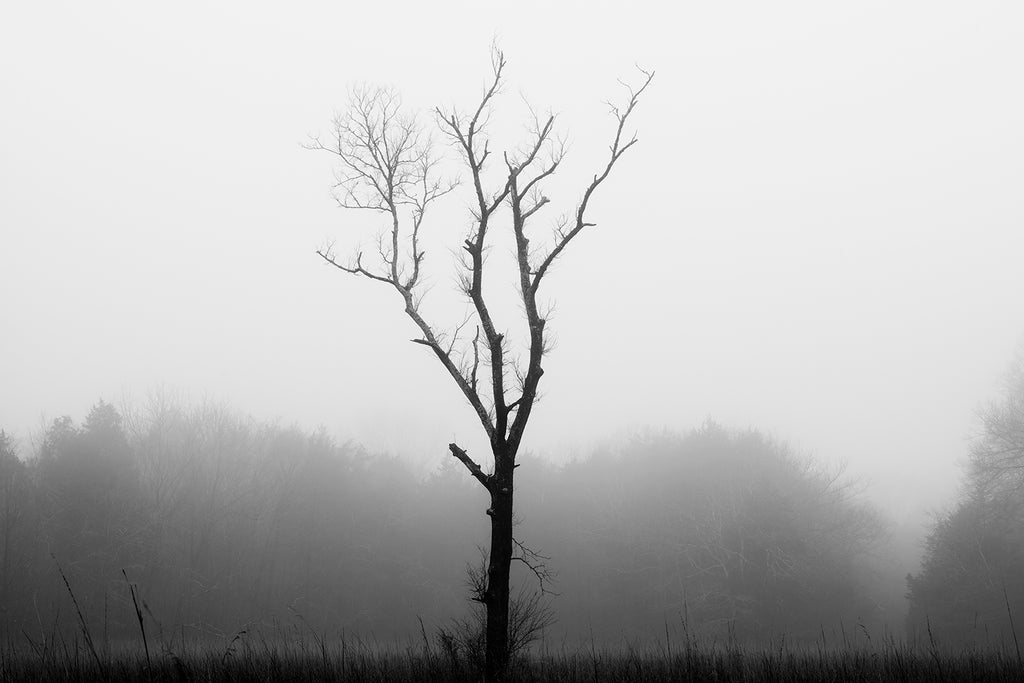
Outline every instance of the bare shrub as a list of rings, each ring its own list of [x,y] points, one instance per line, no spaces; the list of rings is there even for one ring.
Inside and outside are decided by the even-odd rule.
[[[482,549],[479,562],[467,566],[467,580],[472,608],[470,616],[460,619],[453,619],[449,626],[438,628],[437,642],[453,670],[484,671],[486,659],[486,623],[487,615],[483,597],[487,584],[487,555]],[[555,617],[543,584],[539,590],[521,590],[511,598],[509,607],[508,638],[510,662],[515,662],[531,645],[542,637],[543,631],[554,623]]]

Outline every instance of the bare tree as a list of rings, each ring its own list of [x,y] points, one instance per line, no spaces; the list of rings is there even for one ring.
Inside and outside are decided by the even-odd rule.
[[[561,165],[567,149],[554,135],[555,115],[533,118],[528,141],[516,151],[505,151],[500,158],[502,181],[491,188],[486,171],[495,160],[488,129],[492,107],[504,84],[506,61],[501,50],[492,50],[493,76],[476,107],[469,112],[435,109],[439,128],[457,150],[472,187],[472,224],[461,246],[460,288],[473,304],[470,317],[448,334],[430,325],[421,313],[423,248],[421,234],[427,209],[456,186],[441,179],[438,160],[424,126],[402,112],[399,96],[389,89],[366,87],[353,90],[347,111],[335,120],[331,139],[315,138],[309,146],[333,154],[338,161],[336,197],[340,207],[380,214],[388,226],[379,239],[375,255],[368,259],[361,250],[348,262],[339,261],[331,249],[317,250],[322,260],[344,272],[378,282],[395,290],[404,302],[405,312],[420,332],[413,342],[428,348],[463,393],[487,435],[493,459],[492,472],[487,472],[457,443],[448,444],[450,451],[490,495],[491,541],[484,589],[478,599],[486,606],[486,676],[500,679],[509,661],[509,633],[510,565],[518,556],[513,534],[513,482],[517,455],[538,394],[548,340],[546,333],[547,314],[538,306],[538,293],[553,264],[582,231],[594,225],[587,213],[592,199],[623,155],[638,141],[625,127],[654,74],[644,71],[637,87],[623,84],[627,92],[624,103],[610,106],[615,123],[605,165],[590,179],[572,213],[553,223],[553,235],[542,247],[531,246],[533,224],[539,211],[550,202],[542,187]],[[515,358],[484,294],[485,254],[497,219],[505,220],[514,240],[519,290],[529,339],[525,363]]]
[[[969,479],[975,495],[983,497],[1018,496],[1024,488],[1024,340],[1018,346],[1012,363],[1007,372],[1002,400],[986,407],[980,414],[982,432],[972,447],[969,463]]]

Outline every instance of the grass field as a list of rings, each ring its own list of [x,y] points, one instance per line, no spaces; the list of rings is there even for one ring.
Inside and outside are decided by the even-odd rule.
[[[81,638],[69,640],[57,638],[24,646],[8,643],[0,654],[0,681],[478,681],[480,675],[461,657],[428,640],[402,648],[382,647],[358,640],[338,638],[333,643],[316,636],[287,643],[242,635],[218,646],[154,646],[148,653],[142,644],[100,651]],[[578,651],[539,652],[517,660],[511,680],[519,681],[597,682],[636,681],[951,681],[1024,681],[1024,667],[1013,644],[1003,649],[945,652],[932,645],[912,646],[894,641],[885,646],[841,649],[775,647],[771,649],[747,649],[692,641],[678,646],[670,641],[648,649],[629,647],[613,651],[588,646]]]

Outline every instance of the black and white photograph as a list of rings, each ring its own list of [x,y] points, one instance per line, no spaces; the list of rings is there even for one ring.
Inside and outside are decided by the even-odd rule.
[[[1013,3],[476,1],[149,3],[145,2],[11,2],[0,11],[0,681],[399,681],[613,683],[628,681],[1024,681],[1024,5]]]

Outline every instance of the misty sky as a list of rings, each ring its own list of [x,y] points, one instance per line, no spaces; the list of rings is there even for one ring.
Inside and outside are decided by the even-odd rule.
[[[352,83],[393,85],[413,108],[474,105],[489,74],[489,46],[496,35],[507,56],[509,81],[496,126],[515,145],[524,104],[553,109],[572,147],[551,197],[569,209],[601,161],[612,125],[605,105],[639,64],[658,73],[633,120],[641,142],[625,156],[592,208],[597,227],[580,236],[547,282],[556,340],[525,446],[559,461],[640,428],[688,429],[711,417],[731,427],[756,427],[826,461],[845,461],[896,514],[910,514],[943,504],[953,494],[977,409],[998,394],[1002,374],[1024,330],[1024,96],[1021,89],[1024,9],[1015,4],[709,4],[670,10],[657,3],[427,3],[280,5],[234,2],[173,4],[40,2],[7,6],[0,27],[0,422],[26,443],[43,421],[67,413],[80,419],[96,399],[141,401],[159,387],[223,401],[242,412],[329,431],[434,466],[453,438],[480,455],[486,446],[474,415],[428,351],[407,341],[416,334],[394,292],[325,267],[313,251],[330,239],[343,254],[373,236],[375,226],[333,204],[330,158],[301,148],[308,135],[326,131]],[[426,223],[432,239],[429,303],[442,319],[461,310],[448,251],[467,226],[466,201],[458,195]],[[503,326],[518,325],[515,305],[502,313]]]

